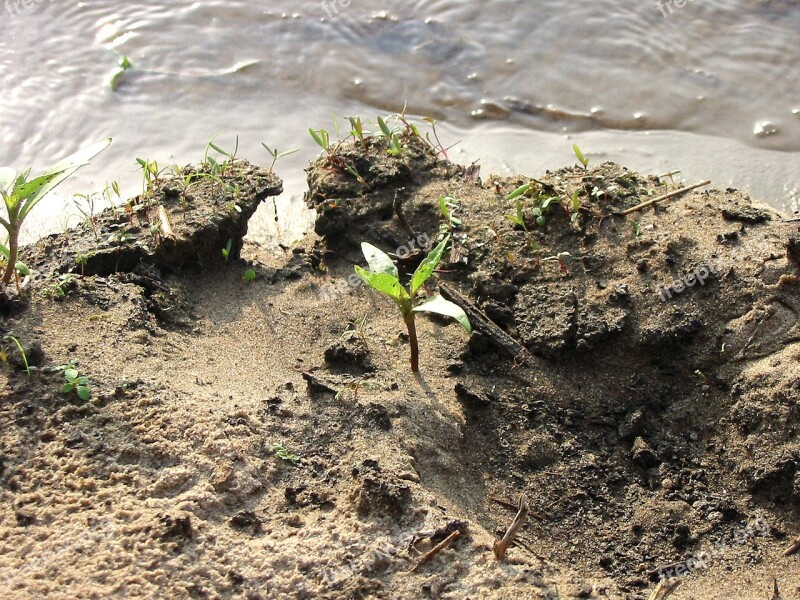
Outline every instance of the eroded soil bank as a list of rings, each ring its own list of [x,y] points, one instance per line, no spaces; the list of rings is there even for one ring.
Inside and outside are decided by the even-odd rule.
[[[4,597],[25,598],[651,598],[660,576],[682,576],[671,598],[773,598],[800,598],[799,557],[781,555],[800,531],[799,226],[733,190],[687,193],[623,217],[616,214],[678,186],[610,163],[528,177],[480,180],[475,170],[451,165],[412,139],[401,156],[390,156],[379,139],[362,146],[344,145],[335,161],[323,158],[309,168],[309,203],[319,214],[315,233],[281,256],[241,242],[251,210],[281,188],[276,176],[245,164],[229,173],[230,186],[198,182],[190,199],[166,181],[140,202],[143,217],[106,213],[65,236],[46,239],[27,251],[28,263],[42,273],[26,298],[3,318],[2,329],[19,337],[35,370],[29,375],[11,346],[0,402],[0,588]],[[365,240],[398,255],[401,272],[410,273],[422,257],[415,244],[451,232],[454,244],[436,274],[443,293],[466,306],[476,332],[469,336],[449,321],[420,318],[421,375],[410,375],[405,327],[391,302],[347,281]],[[495,559],[491,546],[507,529],[524,492],[532,511],[503,562]],[[90,401],[60,391],[67,361],[90,380]],[[421,558],[457,530],[461,533],[425,563]],[[517,208],[506,194],[530,182]],[[173,232],[158,228],[165,211]],[[444,215],[439,197],[454,198]]]

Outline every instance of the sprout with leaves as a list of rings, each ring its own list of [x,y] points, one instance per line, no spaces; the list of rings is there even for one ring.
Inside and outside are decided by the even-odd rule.
[[[19,174],[13,169],[5,167],[0,169],[0,191],[7,213],[7,218],[0,217],[0,223],[8,232],[8,246],[0,245],[0,249],[5,267],[1,282],[6,287],[17,272],[25,274],[28,268],[17,261],[18,255],[19,235],[23,221],[43,197],[108,146],[112,140],[108,139],[82,149],[66,158],[36,178],[28,180],[31,168]]]
[[[91,391],[89,385],[89,381],[88,377],[80,375],[78,371],[74,368],[68,368],[64,370],[64,375],[65,381],[61,389],[61,393],[68,394],[74,391],[79,398],[84,401],[88,401],[91,396]]]
[[[355,272],[364,282],[377,291],[389,296],[399,307],[409,334],[411,350],[411,372],[419,372],[418,360],[419,354],[415,323],[415,314],[421,312],[435,313],[454,318],[469,333],[472,329],[465,312],[457,305],[444,299],[439,295],[433,296],[421,304],[414,306],[413,302],[420,288],[433,273],[441,258],[450,237],[446,236],[420,264],[412,276],[407,290],[400,282],[397,267],[388,255],[369,243],[362,243],[362,250],[370,268],[369,271],[355,265]]]

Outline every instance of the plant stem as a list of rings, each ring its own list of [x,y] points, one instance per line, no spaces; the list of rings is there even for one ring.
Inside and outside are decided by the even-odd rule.
[[[408,332],[410,341],[411,353],[411,370],[415,373],[419,371],[419,354],[418,343],[415,325],[415,314],[411,312],[403,316]]]
[[[18,227],[12,225],[8,230],[9,238],[9,254],[7,267],[2,279],[2,283],[9,284],[13,275],[15,272],[18,253],[18,245],[19,231]]]

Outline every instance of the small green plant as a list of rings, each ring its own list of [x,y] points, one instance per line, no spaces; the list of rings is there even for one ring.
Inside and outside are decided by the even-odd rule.
[[[257,274],[252,268],[248,268],[244,273],[241,278],[243,283],[249,283],[253,281],[257,278]]]
[[[326,153],[329,164],[353,175],[359,183],[368,188],[368,184],[353,165],[347,163],[338,153],[338,148],[341,142],[331,146],[329,132],[323,129],[317,130],[309,128],[308,131],[314,140]]]
[[[110,77],[109,86],[112,92],[116,92],[122,80],[124,73],[133,67],[133,66],[128,57],[124,55],[118,57],[117,67]]]
[[[79,398],[84,401],[88,401],[91,396],[88,377],[80,375],[77,369],[70,365],[65,365],[64,374],[65,382],[62,386],[61,391],[64,394],[68,394],[74,391]]]
[[[361,247],[370,269],[368,271],[359,266],[355,267],[356,274],[370,287],[394,300],[400,310],[409,335],[411,350],[411,372],[419,372],[419,354],[415,323],[416,313],[423,312],[436,313],[453,318],[469,333],[472,329],[465,312],[457,305],[444,299],[439,295],[432,296],[420,305],[414,306],[414,300],[422,286],[433,273],[441,258],[450,236],[446,236],[422,261],[412,276],[408,288],[404,288],[400,282],[397,267],[388,255],[371,244],[364,242]]]
[[[272,449],[276,456],[282,460],[295,464],[299,461],[300,457],[296,454],[292,453],[286,448],[284,444],[280,442],[272,443]]]
[[[150,161],[149,159],[135,158],[142,172],[143,189],[143,193],[153,193],[159,180],[167,168],[161,169],[160,171],[157,161]]]
[[[232,247],[232,239],[229,239],[226,245],[221,251],[224,261],[225,262],[227,263],[229,259],[230,254]]]
[[[3,338],[3,340],[12,342],[16,347],[21,357],[27,376],[30,377],[32,369],[29,365],[26,354],[18,338],[10,334],[6,334]],[[6,350],[0,345],[0,361],[8,364],[8,358]]]
[[[363,148],[365,153],[369,152],[368,151],[365,138],[365,133],[362,120],[360,116],[354,117],[348,117],[351,127],[350,133],[353,138],[359,141]]]
[[[269,172],[271,173],[278,159],[294,153],[300,149],[296,148],[283,152],[279,152],[277,148],[271,148],[263,142],[260,143],[270,155],[273,159],[271,165],[270,163]]]
[[[19,235],[23,221],[44,196],[102,151],[112,142],[108,139],[82,149],[66,158],[36,178],[29,180],[30,168],[20,174],[10,168],[0,168],[0,190],[7,213],[7,219],[0,217],[0,222],[6,229],[8,236],[8,246],[0,244],[0,250],[6,267],[1,282],[7,286],[16,272],[22,272],[17,261],[19,249]]]
[[[573,151],[578,160],[581,164],[585,171],[587,169],[590,161],[585,157],[580,149],[577,144],[573,144]]]
[[[461,208],[458,202],[454,197],[447,195],[449,196],[439,196],[438,201],[440,212],[444,220],[442,227],[445,232],[449,232],[461,226],[463,222],[456,216],[456,212]]]
[[[209,165],[212,176],[224,176],[225,172],[229,166],[233,165],[236,161],[239,145],[239,135],[236,136],[234,150],[230,152],[222,148],[215,143],[216,134],[207,144],[203,160],[203,164]],[[220,162],[209,154],[211,149],[224,157],[224,161]]]
[[[641,228],[640,222],[636,220],[631,220],[630,225],[632,231],[637,238],[641,236],[642,233]]]
[[[575,223],[580,216],[580,209],[581,205],[579,197],[579,190],[576,189],[572,194],[571,203],[571,215],[570,219],[571,223]]]
[[[62,298],[66,296],[66,292],[70,285],[75,281],[76,277],[75,273],[64,273],[59,276],[52,284],[44,289],[41,293],[45,298]]]
[[[528,183],[518,187],[507,196],[507,200],[513,200],[515,204],[515,214],[511,215],[506,215],[506,218],[527,232],[527,228],[524,217],[524,212],[521,200],[522,196],[528,192],[532,188],[532,183]]]

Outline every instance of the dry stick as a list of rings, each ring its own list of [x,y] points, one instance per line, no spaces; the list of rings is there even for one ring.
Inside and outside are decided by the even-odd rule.
[[[446,538],[425,554],[420,560],[409,572],[414,572],[451,543],[461,535],[461,531],[457,529],[454,531]]]
[[[670,596],[682,583],[681,579],[676,578],[665,580],[660,581],[647,600],[664,600]]]
[[[799,551],[800,551],[800,537],[797,537],[791,544],[782,554],[782,556],[787,557]]]
[[[499,561],[503,559],[508,548],[511,544],[518,531],[524,523],[527,517],[529,510],[527,494],[523,493],[520,498],[519,502],[518,511],[511,525],[502,539],[495,541],[493,548],[496,557]]]
[[[439,281],[439,289],[444,298],[460,306],[467,315],[474,328],[484,333],[512,357],[524,361],[527,357],[527,350],[523,345],[499,327],[487,317],[483,313],[478,307],[464,297],[451,286]]]
[[[172,227],[170,223],[169,217],[163,205],[159,205],[158,210],[158,214],[160,222],[160,228],[162,235],[166,238],[171,238],[175,237]]]
[[[702,187],[710,184],[712,180],[705,180],[705,181],[673,191],[622,211],[612,213],[613,216],[624,216],[638,211],[656,203],[682,194],[700,187]]]

